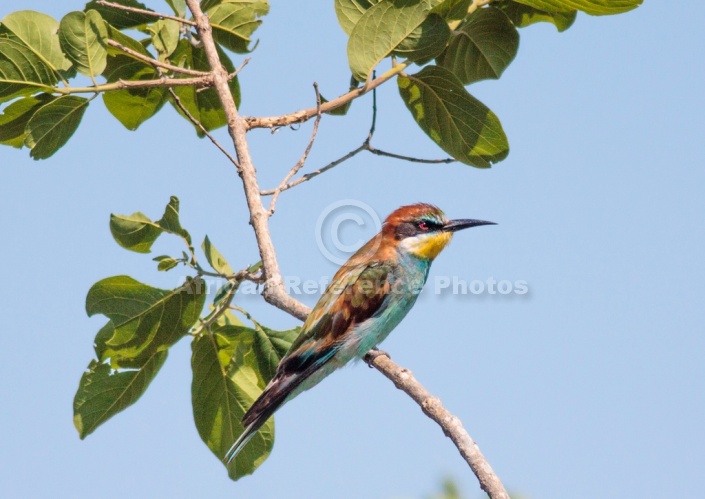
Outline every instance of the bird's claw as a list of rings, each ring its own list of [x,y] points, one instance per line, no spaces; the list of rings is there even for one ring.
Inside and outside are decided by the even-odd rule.
[[[385,351],[379,349],[375,347],[369,351],[368,351],[363,360],[366,362],[369,368],[373,368],[373,363],[376,358],[380,356],[385,356],[391,359],[390,355]]]

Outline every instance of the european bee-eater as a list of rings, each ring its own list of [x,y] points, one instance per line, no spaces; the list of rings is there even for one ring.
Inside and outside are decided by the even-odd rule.
[[[223,461],[230,463],[260,427],[286,402],[314,386],[331,373],[354,359],[361,359],[386,338],[413,306],[427,278],[431,263],[450,241],[454,232],[470,227],[495,224],[485,221],[468,219],[448,220],[440,209],[432,205],[420,203],[399,208],[387,217],[379,233],[364,245],[340,268],[304,323],[301,332],[279,364],[274,377],[243,417],[244,431],[226,454]]]

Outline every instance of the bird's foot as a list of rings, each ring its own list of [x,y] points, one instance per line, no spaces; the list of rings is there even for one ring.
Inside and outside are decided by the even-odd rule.
[[[363,359],[367,364],[369,368],[373,368],[372,364],[377,357],[381,356],[385,356],[391,359],[390,355],[385,351],[379,349],[375,347],[366,354]]]

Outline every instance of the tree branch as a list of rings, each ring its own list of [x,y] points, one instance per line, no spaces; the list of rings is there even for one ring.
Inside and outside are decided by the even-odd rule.
[[[212,78],[209,73],[203,76],[190,78],[176,78],[162,77],[157,79],[147,80],[119,80],[116,82],[101,84],[85,87],[45,87],[49,93],[58,93],[64,95],[80,93],[95,93],[126,89],[153,88],[167,88],[181,86],[204,87],[212,86]]]
[[[318,85],[314,82],[314,87],[316,95],[316,99],[318,112],[314,124],[310,140],[304,152],[298,162],[294,166],[276,189],[272,192],[273,197],[270,203],[269,216],[273,215],[275,211],[276,203],[280,194],[284,190],[290,180],[304,165],[312,147],[316,137],[321,118],[320,105],[321,107],[321,97],[319,92]]]
[[[366,85],[352,90],[347,93],[342,95],[337,98],[322,104],[320,107],[320,113],[326,113],[344,105],[353,100],[367,93],[393,77],[401,73],[410,63],[404,62],[395,65],[381,76],[370,81]],[[314,117],[319,112],[318,107],[301,110],[290,114],[273,117],[246,117],[247,129],[262,128],[273,128],[305,122]]]
[[[372,118],[370,128],[367,137],[360,146],[325,166],[313,172],[306,174],[292,182],[288,182],[293,175],[289,175],[276,189],[264,190],[260,192],[261,196],[279,195],[284,191],[290,189],[319,175],[350,159],[362,151],[367,151],[373,154],[381,156],[385,156],[412,162],[432,164],[445,163],[451,163],[457,161],[453,158],[439,159],[422,159],[388,152],[377,149],[371,145],[371,141],[375,132],[377,111],[376,100],[376,90],[373,90]]]
[[[420,406],[422,411],[439,425],[446,436],[450,438],[478,479],[481,487],[492,499],[510,499],[499,478],[495,473],[481,452],[478,446],[464,428],[460,419],[455,416],[446,409],[439,398],[435,397],[419,383],[410,371],[397,365],[384,353],[376,353],[372,355],[368,353],[363,360],[372,366],[393,382],[396,387],[406,393]]]
[[[304,121],[327,110],[333,109],[367,92],[402,71],[405,65],[398,65],[381,77],[373,80],[360,90],[348,94],[323,105],[318,104],[314,110],[307,110],[284,117],[275,118],[270,121],[247,122],[245,118],[240,117],[228,85],[228,75],[219,60],[208,19],[203,13],[197,0],[185,0],[192,14],[212,71],[214,84],[228,121],[228,130],[233,140],[239,165],[238,172],[242,180],[246,199],[262,262],[265,281],[263,296],[267,302],[304,321],[310,309],[287,294],[279,268],[268,225],[268,215],[263,206],[255,170],[246,139],[246,133],[253,123],[258,126],[281,126]],[[417,402],[428,415],[438,423],[454,443],[480,480],[481,485],[493,499],[510,499],[506,492],[477,447],[464,429],[460,420],[446,411],[437,399],[433,398],[407,371],[379,355],[370,363],[391,379]],[[394,373],[405,373],[396,378]]]
[[[170,88],[169,92],[177,106],[184,114],[205,136],[209,138],[214,145],[221,151],[236,168],[238,167],[238,162],[217,140],[213,135],[208,132],[208,131],[198,119],[192,115],[184,105],[174,90]]]
[[[206,72],[193,70],[162,62],[135,51],[109,38],[106,43],[111,46],[116,48],[128,55],[134,58],[158,68],[178,73],[194,76],[201,77],[210,75]]]
[[[213,75],[214,85],[223,106],[228,123],[228,131],[233,141],[239,166],[238,171],[242,181],[250,217],[250,222],[253,227],[263,265],[263,273],[266,279],[263,289],[263,297],[267,302],[304,320],[308,312],[305,306],[287,294],[268,227],[268,213],[263,206],[255,170],[246,139],[247,125],[244,119],[240,117],[228,85],[228,74],[221,64],[217,52],[208,18],[203,13],[197,0],[186,0],[189,9],[192,13]]]

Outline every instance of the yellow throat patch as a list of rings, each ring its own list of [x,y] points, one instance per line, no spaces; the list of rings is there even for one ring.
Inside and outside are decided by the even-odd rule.
[[[421,235],[403,240],[401,244],[404,248],[406,252],[419,258],[423,258],[432,260],[436,258],[439,253],[445,248],[452,238],[452,232],[441,232],[433,234]]]

